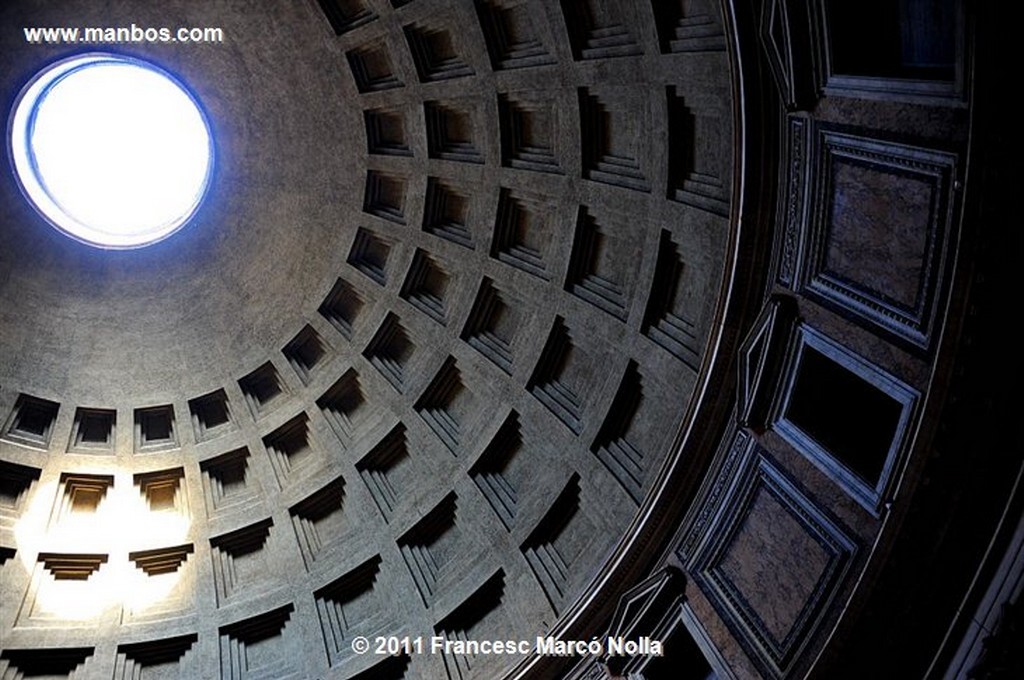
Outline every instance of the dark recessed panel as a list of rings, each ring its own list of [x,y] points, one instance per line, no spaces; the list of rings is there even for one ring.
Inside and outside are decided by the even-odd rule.
[[[411,55],[421,82],[430,82],[461,78],[474,75],[474,70],[462,57],[459,42],[460,36],[448,28],[457,24],[449,18],[442,24],[435,16],[429,23],[416,23],[405,26],[404,31]]]
[[[318,0],[321,9],[336,34],[340,35],[377,19],[378,15],[370,9],[368,0]]]
[[[662,53],[683,53],[725,51],[725,39],[721,15],[720,3],[715,0],[651,0],[655,18]]]
[[[874,0],[851,3],[841,0],[819,0],[816,9],[822,20],[824,41],[824,82],[826,93],[847,96],[903,100],[954,101],[963,96],[964,40],[960,37],[964,30],[964,10],[959,0],[905,0],[901,2]],[[864,49],[864,36],[870,36],[871,49]]]
[[[338,330],[346,339],[350,339],[353,331],[353,324],[364,305],[364,301],[351,284],[339,277],[319,307],[318,312]]]
[[[820,467],[868,509],[877,514],[906,436],[917,393],[903,383],[809,327],[803,326],[798,331],[797,344],[785,378],[785,385],[774,427],[783,437]]]
[[[285,394],[285,390],[279,374],[272,363],[268,361],[238,381],[239,386],[248,404],[254,419],[259,419],[265,415],[278,404]]]
[[[453,294],[452,277],[449,271],[451,266],[444,263],[423,249],[417,249],[414,255],[400,293],[401,297],[432,319],[443,326],[447,324],[449,301]]]
[[[630,24],[630,16],[616,0],[561,0],[561,6],[574,58],[578,60],[604,59],[639,55],[643,52],[635,38],[635,30]]]
[[[413,156],[413,152],[409,144],[404,111],[399,109],[377,108],[364,111],[364,121],[366,132],[368,153],[378,155],[409,157]]]
[[[365,45],[346,54],[358,91],[364,93],[386,90],[403,86],[402,82],[395,74],[388,48],[383,42]]]
[[[308,324],[281,350],[304,384],[310,383],[311,371],[324,360],[327,349],[319,334]]]
[[[483,126],[475,112],[480,104],[468,100],[428,101],[424,103],[424,113],[426,129],[428,154],[429,158],[474,164],[484,164],[484,157],[482,152]]]
[[[501,136],[501,161],[503,166],[544,173],[563,174],[559,165],[558,112],[556,101],[552,98],[539,98],[522,93],[498,94],[499,127]]]
[[[463,340],[482,354],[506,373],[511,374],[514,360],[513,345],[522,325],[522,315],[519,309],[521,303],[502,290],[498,289],[490,278],[484,277],[461,335]]]
[[[703,343],[703,336],[699,328],[696,316],[700,303],[700,279],[694,265],[684,261],[679,246],[668,230],[661,230],[656,262],[641,330],[644,335],[695,371],[699,368]]]
[[[76,409],[69,450],[76,452],[107,453],[113,453],[116,433],[116,411],[111,409],[83,408]]]
[[[651,186],[647,172],[647,154],[651,137],[642,131],[649,127],[649,113],[644,92],[619,87],[615,88],[582,88],[578,89],[581,139],[580,147],[583,177],[592,181],[641,192],[651,192]]]
[[[363,210],[367,213],[398,224],[406,224],[405,210],[407,187],[407,179],[403,176],[368,169],[366,181]]]
[[[222,388],[215,391],[188,401],[194,431],[197,441],[204,441],[220,435],[235,428],[231,414],[226,393]]]
[[[20,394],[16,402],[13,411],[9,417],[4,432],[5,439],[36,448],[46,448],[49,444],[53,428],[59,409],[59,403],[25,394]]]
[[[475,3],[480,23],[494,70],[526,68],[555,64],[557,62],[544,46],[538,35],[532,15],[535,9],[529,1],[503,0],[481,0]]]
[[[134,410],[135,427],[134,435],[136,452],[146,452],[170,449],[179,446],[175,423],[175,416],[172,404]]]
[[[729,163],[729,116],[723,103],[707,95],[688,95],[684,97],[680,88],[669,86],[666,90],[669,131],[668,135],[670,152],[667,198],[721,216],[728,218],[730,207],[731,178],[728,173]]]
[[[469,249],[474,249],[474,239],[469,225],[470,199],[467,191],[460,189],[449,183],[430,176],[427,183],[423,219],[423,230],[434,235]]]
[[[368,229],[359,228],[357,232],[347,259],[348,263],[380,286],[385,286],[387,282],[387,265],[393,246],[393,242]]]

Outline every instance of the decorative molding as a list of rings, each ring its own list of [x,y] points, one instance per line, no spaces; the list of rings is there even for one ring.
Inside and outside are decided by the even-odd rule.
[[[620,597],[619,602],[612,617],[608,632],[608,636],[620,636],[631,640],[638,635],[651,635],[662,618],[683,596],[686,580],[685,576],[673,566],[666,566],[631,588]]]
[[[706,496],[700,506],[700,511],[690,526],[676,551],[677,557],[685,564],[690,564],[695,556],[698,548],[702,546],[711,534],[711,528],[717,525],[717,519],[722,511],[724,496],[736,478],[737,472],[754,440],[751,434],[746,430],[738,429],[733,433],[728,451],[720,457],[723,461]],[[722,442],[726,441],[728,437],[723,437]]]
[[[735,676],[684,598],[685,576],[672,566],[667,565],[622,595],[606,636],[632,641],[648,638],[661,644],[662,654],[641,653],[629,656],[607,654],[601,659],[612,676],[632,678],[664,677],[668,674],[683,680],[705,680],[710,677],[726,680],[735,680]]]
[[[587,656],[581,661],[570,671],[564,675],[563,680],[615,680],[609,672],[604,664],[596,658],[592,656]]]
[[[806,232],[808,216],[807,194],[810,181],[809,174],[811,166],[809,161],[811,140],[809,135],[811,126],[805,118],[794,116],[789,116],[786,131],[788,142],[785,151],[786,168],[782,171],[786,181],[780,185],[780,191],[784,192],[779,201],[780,209],[779,221],[783,226],[778,258],[778,268],[777,279],[780,284],[792,289],[796,289],[799,270],[803,239]]]
[[[759,36],[767,57],[768,64],[787,110],[809,110],[818,101],[812,63],[813,38],[810,11],[805,0],[763,0],[759,25]]]
[[[738,391],[737,420],[741,426],[748,427],[756,432],[762,432],[769,424],[771,406],[779,384],[787,348],[798,313],[796,302],[791,297],[773,296],[762,309],[750,332],[740,348],[738,360]]]

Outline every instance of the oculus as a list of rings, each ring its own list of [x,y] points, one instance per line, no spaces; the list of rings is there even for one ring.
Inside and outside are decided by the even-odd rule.
[[[196,212],[209,186],[213,164],[213,147],[209,124],[196,99],[176,78],[155,65],[133,57],[103,53],[89,53],[58,61],[39,72],[20,92],[9,121],[9,151],[20,187],[32,205],[49,223],[72,238],[99,248],[126,249],[143,247],[166,238],[184,226]]]

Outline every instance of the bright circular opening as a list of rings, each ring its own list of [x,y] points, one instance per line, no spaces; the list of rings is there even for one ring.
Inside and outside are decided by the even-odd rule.
[[[154,65],[138,59],[110,54],[88,54],[60,61],[43,70],[22,90],[11,117],[9,143],[16,175],[27,198],[50,223],[75,239],[103,248],[138,248],[163,239],[182,227],[195,213],[208,187],[213,161],[210,128],[195,99],[174,77]]]

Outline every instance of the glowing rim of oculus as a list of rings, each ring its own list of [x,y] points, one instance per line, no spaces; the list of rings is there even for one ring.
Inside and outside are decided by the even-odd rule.
[[[61,60],[43,69],[24,87],[15,102],[9,124],[8,146],[18,184],[34,208],[55,228],[78,241],[103,249],[134,249],[157,243],[179,230],[193,217],[209,189],[214,163],[214,144],[208,119],[197,100],[179,80],[156,65],[134,57],[105,53],[90,53]],[[82,157],[100,157],[111,177],[96,194],[87,194],[82,187],[98,180],[100,173],[84,166]],[[87,100],[75,99],[90,81],[94,89],[114,88],[118,110],[112,109],[109,101],[95,96]],[[60,143],[61,134],[66,135],[75,132],[74,143],[95,155],[61,156],[69,145]],[[174,177],[166,173],[167,159],[183,165],[177,194],[166,192]],[[82,134],[83,108],[92,117],[97,129],[119,138]],[[126,203],[151,212],[113,214]],[[104,158],[103,140],[122,153],[116,158]],[[125,129],[137,134],[144,124],[147,137],[133,137],[130,145],[126,141]],[[55,143],[36,138],[41,129],[57,138]],[[159,115],[152,117],[135,115],[147,106]],[[150,95],[149,99],[135,95],[139,86]],[[61,116],[62,107],[75,111],[74,116]],[[140,173],[136,164],[150,162]],[[115,132],[113,120],[123,124]],[[165,115],[171,108],[178,116]],[[154,213],[153,203],[163,207]]]

